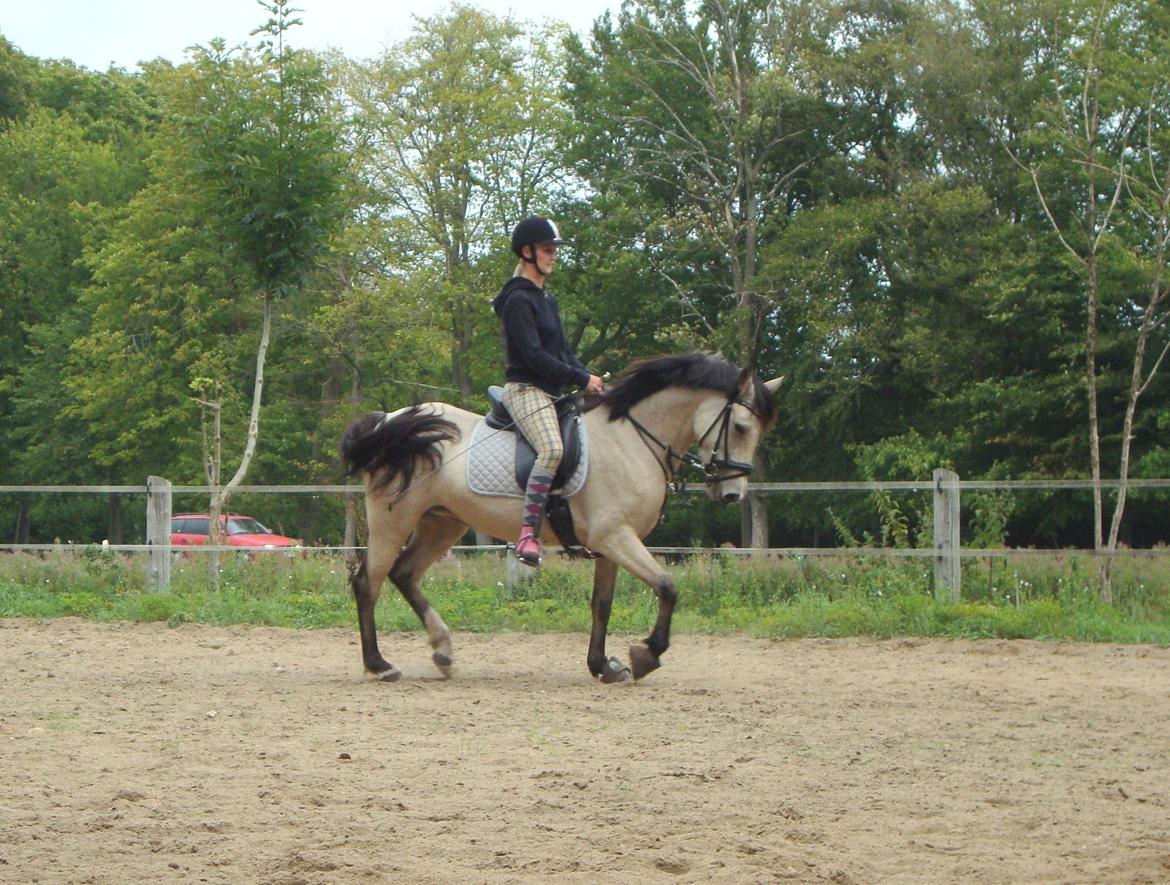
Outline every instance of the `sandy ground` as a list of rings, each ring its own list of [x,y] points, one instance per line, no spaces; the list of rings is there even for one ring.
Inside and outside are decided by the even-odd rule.
[[[0,620],[0,882],[251,882],[294,883],[377,882],[1009,882],[1170,882],[1170,649],[990,641],[758,641],[739,638],[677,637],[663,668],[634,686],[602,686],[588,678],[583,635],[457,635],[455,678],[438,679],[422,634],[383,636],[383,650],[405,673],[397,685],[365,681],[353,632]]]

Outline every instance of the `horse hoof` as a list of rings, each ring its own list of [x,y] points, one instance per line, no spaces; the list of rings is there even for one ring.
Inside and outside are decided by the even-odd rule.
[[[402,674],[398,668],[388,662],[384,662],[386,667],[375,670],[368,670],[369,674],[378,681],[387,682],[395,682],[399,680]]]
[[[638,681],[654,670],[661,666],[659,658],[646,645],[635,644],[630,647],[630,658],[633,670],[633,678]]]
[[[436,651],[432,656],[433,661],[445,678],[450,678],[453,667],[453,660],[447,655]]]
[[[610,684],[630,682],[633,678],[631,670],[616,657],[610,657],[607,661],[600,674],[601,683]]]

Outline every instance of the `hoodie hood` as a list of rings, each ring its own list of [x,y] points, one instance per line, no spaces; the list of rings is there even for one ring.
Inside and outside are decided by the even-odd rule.
[[[522,276],[514,276],[507,281],[492,302],[492,307],[497,316],[501,316],[504,306],[513,293],[519,290],[526,289],[538,294],[543,294],[543,290],[530,280]]]

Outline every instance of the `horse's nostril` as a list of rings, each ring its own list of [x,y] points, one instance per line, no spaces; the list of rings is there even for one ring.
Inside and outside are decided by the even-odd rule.
[[[729,504],[738,502],[740,499],[740,494],[736,492],[728,492],[723,494],[722,498],[723,502]]]

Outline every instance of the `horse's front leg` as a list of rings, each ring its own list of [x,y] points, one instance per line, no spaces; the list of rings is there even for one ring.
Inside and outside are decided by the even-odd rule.
[[[677,598],[674,582],[631,529],[627,527],[607,538],[594,548],[650,585],[658,598],[658,615],[651,633],[642,643],[631,646],[630,657],[634,679],[640,679],[660,666],[660,659],[669,646],[671,622]]]
[[[587,661],[590,672],[604,683],[626,682],[632,680],[631,669],[615,657],[607,657],[606,652],[607,631],[611,613],[618,566],[606,557],[595,559],[593,592],[591,601],[592,625]]]

